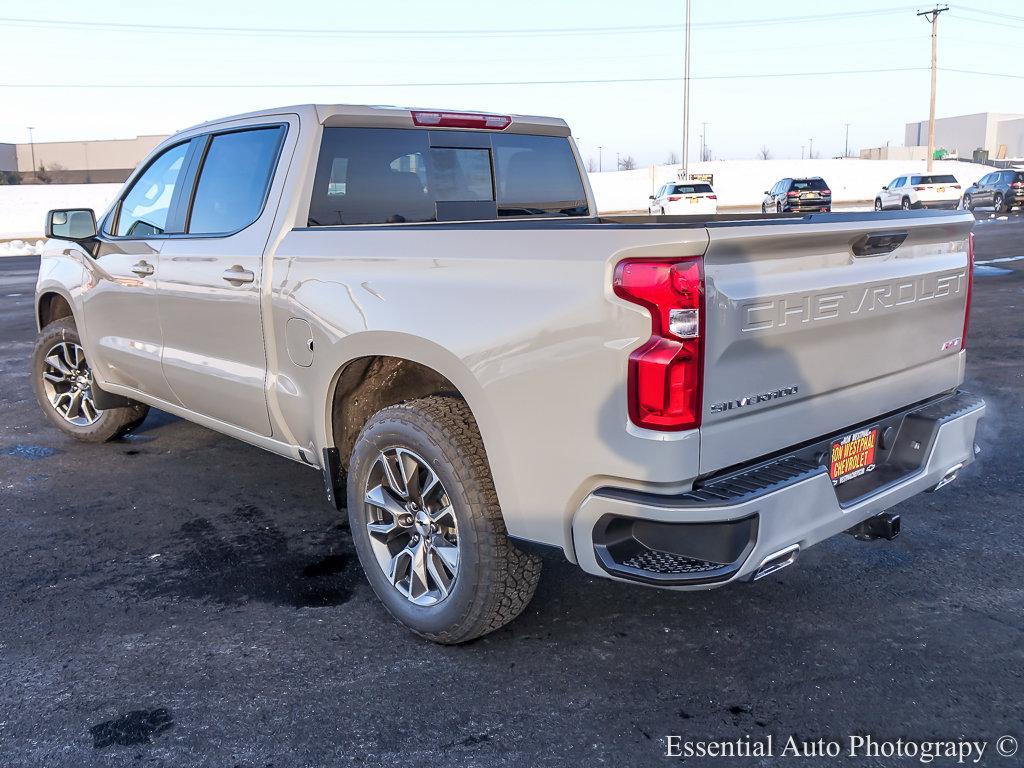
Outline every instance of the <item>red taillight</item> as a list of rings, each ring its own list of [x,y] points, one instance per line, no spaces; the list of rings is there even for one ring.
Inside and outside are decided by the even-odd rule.
[[[678,431],[699,427],[701,422],[704,306],[703,268],[700,256],[685,259],[625,260],[616,265],[612,288],[618,297],[647,308],[651,317],[651,337],[630,355],[628,375],[628,405],[631,422],[643,428],[666,431]]]
[[[961,185],[957,184],[952,184],[951,187],[953,189],[961,189]]]
[[[925,191],[927,187],[923,186],[915,186],[914,189],[916,191]]]
[[[973,232],[969,234],[968,245],[968,259],[967,282],[965,312],[963,329],[960,346],[963,351],[966,347],[966,343],[971,307],[974,264],[974,236]]]
[[[669,201],[677,201],[682,199],[682,196],[678,195],[670,195],[668,198]]]
[[[502,130],[508,127],[512,122],[512,118],[508,116],[485,114],[421,111],[412,111],[412,118],[415,125],[423,127],[443,127]]]
[[[831,190],[827,189],[820,191],[821,196],[830,196],[831,194]]]
[[[1024,188],[1024,182],[1015,182],[1010,185],[1010,186],[1014,188]]]
[[[787,193],[787,197],[795,197],[799,195],[799,192],[795,191],[788,191]]]
[[[707,197],[705,198],[710,199],[717,200],[717,195],[713,194],[709,194],[705,196]]]

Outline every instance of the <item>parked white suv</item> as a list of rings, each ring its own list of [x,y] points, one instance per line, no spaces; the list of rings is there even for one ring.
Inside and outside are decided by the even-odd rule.
[[[683,215],[712,215],[717,213],[717,196],[710,184],[703,182],[670,182],[663,185],[655,195],[651,195],[649,199],[649,213],[654,214]]]
[[[952,174],[928,174],[926,175],[906,175],[898,177],[882,188],[876,196],[874,203],[875,210],[894,209],[942,208],[955,209],[959,206],[961,194],[961,186]]]

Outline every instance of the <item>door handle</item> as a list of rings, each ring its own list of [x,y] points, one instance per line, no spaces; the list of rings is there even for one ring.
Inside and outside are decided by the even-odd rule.
[[[243,284],[254,282],[255,276],[253,271],[244,269],[239,265],[235,265],[224,271],[221,278],[235,286],[239,286]]]
[[[134,264],[130,268],[131,271],[138,276],[143,277],[149,276],[153,274],[155,270],[154,266],[143,260]]]

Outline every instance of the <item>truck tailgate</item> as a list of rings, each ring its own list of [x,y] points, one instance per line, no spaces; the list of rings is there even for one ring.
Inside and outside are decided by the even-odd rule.
[[[969,282],[968,239],[974,219],[970,214],[826,214],[799,221],[724,222],[709,225],[709,245],[704,260],[706,287],[706,319],[701,473],[712,472],[850,427],[956,387],[963,378],[962,336]]]

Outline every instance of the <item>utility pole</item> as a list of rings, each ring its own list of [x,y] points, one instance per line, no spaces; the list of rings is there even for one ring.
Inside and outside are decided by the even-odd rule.
[[[681,169],[683,182],[688,178],[688,151],[689,129],[689,105],[691,45],[691,0],[686,0],[685,37],[684,70],[684,101],[682,165]]]
[[[603,147],[599,145],[598,147],[599,153],[599,172],[603,172],[603,166],[602,153]]]
[[[808,155],[808,159],[814,159],[813,152],[813,138],[810,138],[809,141]]]
[[[706,131],[708,122],[702,122],[701,149],[701,153],[700,157],[701,161],[708,161],[708,156],[706,136]]]
[[[801,145],[801,160],[805,159],[805,145]]]
[[[30,144],[30,148],[32,167],[33,181],[35,178],[36,168],[34,150],[34,146],[33,133],[34,127],[31,126],[27,127],[29,134]]]
[[[931,85],[927,158],[927,171],[931,172],[933,168],[933,157],[935,149],[935,123],[937,76],[937,26],[939,15],[949,9],[949,5],[941,7],[937,5],[933,10],[918,12],[917,16],[927,18],[931,24]]]
[[[846,129],[846,133],[844,154],[844,158],[849,157],[849,134],[850,122],[845,124]]]

